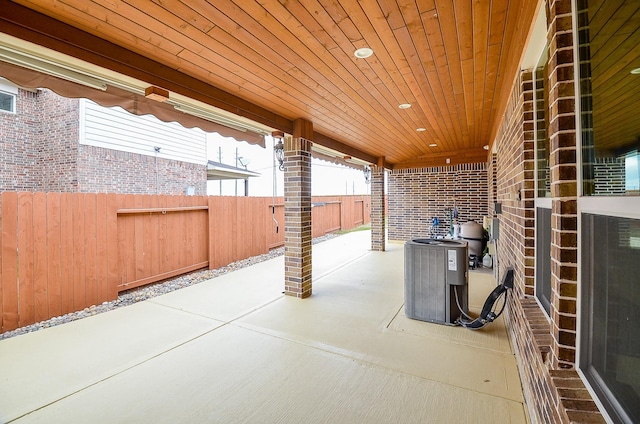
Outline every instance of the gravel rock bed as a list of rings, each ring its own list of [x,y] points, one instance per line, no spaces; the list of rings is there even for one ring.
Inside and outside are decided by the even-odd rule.
[[[197,271],[153,284],[121,292],[116,300],[88,307],[83,310],[66,314],[0,334],[1,340],[32,332],[88,317],[142,301],[203,282],[236,270],[284,255],[284,247],[280,247],[265,254],[234,262],[224,267],[213,270],[203,270]],[[327,235],[313,239],[313,245],[339,236],[337,234],[327,234]]]

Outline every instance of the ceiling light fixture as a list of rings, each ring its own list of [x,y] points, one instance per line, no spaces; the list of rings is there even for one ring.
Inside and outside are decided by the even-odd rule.
[[[426,128],[420,127],[421,128],[417,128],[416,131],[418,132],[422,132],[426,131]]]
[[[373,50],[372,49],[367,47],[363,47],[356,50],[355,49],[354,56],[357,58],[364,59],[369,57],[373,54]]]
[[[401,109],[406,109],[411,108],[411,104],[407,103],[404,103],[397,106]]]
[[[433,143],[429,144],[429,147],[437,147],[437,144],[436,143]]]
[[[489,145],[484,145],[483,148],[485,150],[489,150]]]
[[[0,46],[0,59],[6,62],[43,73],[52,76],[92,88],[104,91],[107,89],[107,85],[104,81],[45,60],[41,58],[13,49],[7,46]]]
[[[634,75],[640,75],[640,68],[636,68],[632,70],[629,72]]]

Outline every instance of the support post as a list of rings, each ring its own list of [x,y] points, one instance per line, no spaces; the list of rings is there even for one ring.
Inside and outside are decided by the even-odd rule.
[[[385,222],[384,172],[384,158],[380,157],[377,166],[372,166],[371,181],[371,250],[378,251],[385,251],[386,245]]]
[[[309,297],[312,293],[312,233],[311,210],[311,155],[313,127],[311,122],[299,119],[294,122],[294,132],[293,137],[287,137],[284,144],[285,149],[284,156],[285,175],[284,182],[285,210],[285,295],[301,298]]]

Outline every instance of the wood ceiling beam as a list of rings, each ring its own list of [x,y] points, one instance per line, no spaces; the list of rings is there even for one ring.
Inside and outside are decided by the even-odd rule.
[[[294,125],[293,121],[200,80],[187,75],[163,64],[126,49],[74,27],[30,9],[7,0],[0,0],[0,27],[4,33],[62,53],[124,75],[129,76],[176,93],[199,101],[292,135]],[[318,132],[314,132],[314,142],[357,158],[375,163],[376,157]]]

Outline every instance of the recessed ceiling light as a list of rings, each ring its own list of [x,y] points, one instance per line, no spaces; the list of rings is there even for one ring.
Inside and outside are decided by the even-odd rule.
[[[630,73],[636,75],[640,75],[640,68],[636,68],[632,70],[631,69]]]
[[[404,103],[397,106],[401,109],[407,109],[411,107],[411,104],[407,103]]]
[[[489,148],[489,146],[488,145],[484,145],[483,148],[484,150],[488,150]]]
[[[373,53],[373,49],[365,47],[364,48],[360,48],[358,49],[354,52],[354,56],[362,59],[370,57]]]
[[[421,128],[417,128],[416,131],[418,132],[422,132],[426,131],[426,128],[420,127]]]
[[[429,144],[429,147],[435,147],[438,145],[436,143],[433,143]]]

